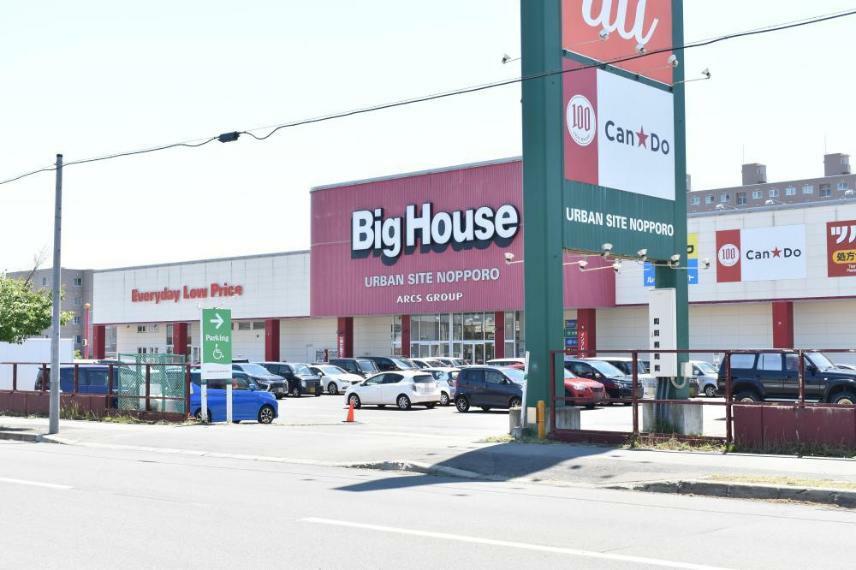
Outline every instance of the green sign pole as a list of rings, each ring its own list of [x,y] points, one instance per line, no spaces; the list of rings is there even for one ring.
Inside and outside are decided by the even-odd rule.
[[[200,322],[201,340],[201,413],[203,421],[208,421],[207,392],[207,381],[217,379],[227,380],[226,385],[226,421],[231,424],[232,418],[232,334],[231,313],[229,309],[213,309],[202,309]]]
[[[524,326],[527,348],[530,355],[526,405],[533,406],[543,399],[551,410],[549,382],[553,381],[561,391],[562,365],[560,360],[563,338],[563,314],[562,195],[563,173],[562,138],[563,134],[562,79],[561,74],[522,82],[523,124],[523,177],[525,242],[524,246],[525,300]],[[562,69],[560,0],[521,0],[522,50],[522,75],[526,77]],[[554,377],[550,378],[551,359],[554,363]]]

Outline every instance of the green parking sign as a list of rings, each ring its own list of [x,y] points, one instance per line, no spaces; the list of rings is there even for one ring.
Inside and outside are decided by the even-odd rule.
[[[232,349],[232,336],[231,313],[230,309],[218,309],[203,309],[201,319],[201,353],[202,375],[203,379],[231,379]]]

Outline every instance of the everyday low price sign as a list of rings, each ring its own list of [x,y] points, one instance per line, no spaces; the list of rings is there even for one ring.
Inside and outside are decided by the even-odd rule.
[[[230,379],[232,375],[232,334],[231,313],[230,309],[203,309],[201,319],[201,364],[202,378],[206,380],[217,379]]]

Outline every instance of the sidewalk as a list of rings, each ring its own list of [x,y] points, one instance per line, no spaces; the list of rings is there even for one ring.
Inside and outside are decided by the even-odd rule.
[[[856,493],[856,460],[700,452],[656,451],[573,444],[490,443],[469,433],[412,433],[391,428],[357,424],[279,425],[147,425],[63,420],[58,438],[45,437],[41,440],[82,446],[152,450],[168,453],[225,456],[248,460],[407,470],[440,475],[455,475],[484,480],[529,482],[547,484],[651,490],[665,492],[705,493],[704,488],[687,484],[708,481],[710,488],[730,484],[778,488],[827,487]],[[0,432],[46,434],[47,419],[0,417]],[[718,490],[719,495],[734,493]]]

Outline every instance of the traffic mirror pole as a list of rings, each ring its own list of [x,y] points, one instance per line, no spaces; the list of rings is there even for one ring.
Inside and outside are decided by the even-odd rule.
[[[59,430],[59,422],[60,400],[59,394],[60,364],[59,352],[61,325],[61,234],[62,208],[62,177],[63,155],[57,153],[56,158],[55,216],[54,231],[54,246],[52,274],[52,320],[51,343],[50,389],[49,400],[49,434],[57,434]]]

